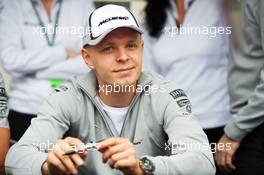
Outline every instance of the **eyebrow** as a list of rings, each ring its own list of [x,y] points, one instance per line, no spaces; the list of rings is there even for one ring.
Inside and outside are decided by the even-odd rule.
[[[127,42],[136,42],[136,40],[130,40]]]
[[[102,47],[110,45],[114,45],[114,43],[110,41],[109,42],[103,43],[101,44],[101,48]],[[131,40],[127,41],[127,43],[131,43],[136,42],[136,38],[135,40]]]
[[[107,43],[102,43],[101,47],[102,46],[113,45],[115,43],[111,42],[105,42]]]

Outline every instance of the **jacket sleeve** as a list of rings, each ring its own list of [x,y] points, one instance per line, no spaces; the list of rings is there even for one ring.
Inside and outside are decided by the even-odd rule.
[[[30,126],[25,133],[18,143],[17,143],[10,148],[8,152],[5,164],[7,175],[41,175],[41,167],[46,159],[47,155],[46,151],[52,148],[57,140],[62,138],[65,133],[69,128],[71,120],[69,116],[73,116],[68,113],[74,109],[74,105],[68,102],[66,104],[65,95],[67,99],[72,98],[76,98],[73,96],[69,97],[63,92],[53,92],[48,99],[41,108],[38,114],[38,117],[33,119]]]
[[[164,115],[163,128],[165,132],[168,136],[168,145],[170,145],[170,151],[169,155],[165,156],[159,156],[155,157],[147,156],[142,157],[148,157],[154,164],[156,168],[154,174],[157,175],[184,174],[207,175],[214,175],[215,171],[215,167],[210,145],[209,145],[207,137],[203,131],[197,120],[191,111],[191,106],[190,102],[181,89],[177,89],[170,92],[163,95],[160,100],[156,100],[160,109],[160,113]],[[167,104],[164,111],[162,111],[162,104]]]
[[[246,1],[243,7],[244,12],[244,16],[243,37],[242,42],[243,44],[240,48],[241,55],[235,55],[235,49],[233,48],[233,55],[230,61],[229,82],[229,86],[232,105],[232,111],[234,114],[232,118],[226,126],[225,129],[225,133],[231,138],[239,141],[243,139],[246,135],[258,126],[264,122],[264,77],[263,58],[264,60],[263,39],[263,30],[264,24],[259,21],[261,17],[260,13],[264,14],[260,9],[264,9],[264,3],[261,1]],[[248,97],[248,93],[242,89],[246,87],[253,90]],[[243,77],[243,80],[240,78]]]
[[[52,47],[48,47],[46,46],[42,48],[36,49],[30,49],[24,48],[22,38],[22,32],[23,20],[21,19],[23,15],[21,14],[19,4],[18,6],[19,1],[13,1],[3,0],[0,18],[0,53],[1,63],[4,67],[11,75],[16,76],[22,76],[25,74],[31,74],[36,72],[42,69],[44,69],[52,65],[66,60],[66,54],[64,46],[59,45]]]

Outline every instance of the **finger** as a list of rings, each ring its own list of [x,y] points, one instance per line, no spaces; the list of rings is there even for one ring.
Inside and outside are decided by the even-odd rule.
[[[64,165],[69,171],[70,172],[73,174],[77,174],[77,169],[72,159],[68,156],[62,156],[60,157],[59,157],[62,162]]]
[[[117,137],[113,138],[110,138],[98,143],[97,146],[96,144],[98,150],[100,151],[109,147],[117,145],[124,142],[130,142],[129,139],[122,138],[118,138]]]
[[[54,152],[55,155],[64,165],[72,174],[77,174],[77,170],[71,158],[69,157],[71,156],[64,156],[65,152],[65,151],[62,150],[66,150],[64,149],[69,150],[72,148],[67,144],[69,143],[63,142],[65,143],[60,143],[60,149],[56,149]]]
[[[138,163],[136,159],[132,157],[130,157],[126,159],[122,159],[116,162],[113,166],[113,168],[118,169],[124,169],[129,168],[136,167],[137,163]]]
[[[97,144],[96,146],[99,151],[104,150],[105,148],[105,150],[109,148],[107,147],[114,146],[119,143],[118,140],[118,138],[109,138],[107,139],[106,139],[98,143]]]
[[[126,159],[132,156],[133,157],[135,157],[135,151],[133,149],[129,149],[124,152],[121,152],[114,155],[110,158],[111,162],[113,165],[113,167],[115,167],[114,165],[117,164],[115,163],[121,160]]]
[[[225,163],[225,152],[222,150],[218,150],[215,155],[216,162],[218,166],[223,166]]]
[[[232,173],[236,168],[233,164],[232,161],[233,154],[229,153],[227,153],[226,156],[226,166],[225,167],[228,172]]]
[[[80,155],[80,157],[84,159],[88,155],[88,151],[85,148],[85,144],[80,140],[76,138],[70,137],[68,137],[63,140],[71,146],[70,148],[77,148],[81,151],[78,152],[79,156],[74,156],[75,157],[79,157]],[[65,152],[69,150],[69,146],[68,148],[66,144],[65,147],[63,150],[65,150]],[[79,162],[81,161],[76,160]]]
[[[108,161],[109,166],[113,169],[114,167],[113,168],[113,163],[111,159]]]
[[[216,164],[221,171],[221,172],[225,172],[225,171],[222,167],[222,162],[221,164],[222,160],[221,162],[222,157],[221,159],[222,154],[218,149],[215,155],[215,160]]]
[[[82,146],[83,150],[78,153],[79,154],[74,154],[70,156],[69,155],[68,158],[69,157],[72,163],[69,162],[70,163],[70,167],[67,168],[70,168],[70,171],[74,171],[72,165],[73,165],[77,172],[77,167],[84,165],[84,161],[83,158],[84,158],[88,155],[88,151],[86,150],[84,150],[84,144],[78,139],[69,137],[65,139],[67,140],[65,141],[67,142],[63,143],[63,149],[67,150],[72,149],[70,145],[67,144],[70,143],[74,143],[76,147],[77,146],[80,150]],[[66,158],[65,161],[66,159],[67,163],[68,161]],[[64,157],[68,157],[67,156],[66,156],[65,156]],[[77,144],[79,145],[76,145]],[[64,152],[65,154],[65,151]]]
[[[106,162],[109,158],[118,153],[121,152],[125,151],[125,150],[130,148],[132,146],[128,143],[123,143],[112,147],[110,147],[103,153],[102,157],[104,162]]]
[[[217,163],[218,167],[223,171],[226,172],[225,168],[226,162],[226,154],[225,156],[226,152],[224,151],[220,151],[218,152]]]
[[[83,149],[85,145],[80,139],[72,137],[68,137],[63,140],[71,146],[74,147],[82,148],[83,146]]]
[[[51,166],[54,166],[52,167],[57,169],[58,169],[58,170],[63,172],[63,173],[67,172],[67,169],[64,165],[60,160],[60,159],[57,158],[53,152],[50,152],[48,155],[47,160],[48,166],[50,171],[50,168],[52,168]]]
[[[220,170],[226,174],[230,174],[232,172],[230,170],[227,166],[227,160],[226,162],[227,155],[226,157],[227,153],[228,152],[222,151],[222,153],[220,159],[220,164],[218,166]]]
[[[83,151],[85,152],[78,153],[82,159],[85,159],[88,155],[88,151],[86,150]]]
[[[84,161],[83,160],[80,156],[79,154],[75,154],[71,156],[70,155],[71,159],[77,167],[84,165]]]

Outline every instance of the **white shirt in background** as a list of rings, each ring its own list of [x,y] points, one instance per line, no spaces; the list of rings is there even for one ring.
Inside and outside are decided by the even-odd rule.
[[[167,21],[164,30],[164,34],[158,39],[150,37],[146,30],[143,35],[145,44],[143,63],[144,69],[156,72],[163,75],[164,77],[177,83],[177,86],[185,91],[189,98],[192,104],[192,109],[204,129],[213,128],[223,126],[226,124],[231,115],[229,111],[229,101],[227,81],[228,56],[229,52],[229,34],[218,34],[214,36],[213,32],[207,35],[203,34],[183,34],[169,33],[168,31],[176,27],[176,14],[177,10],[173,1],[172,0],[173,8],[167,11]],[[226,28],[227,26],[225,18],[225,13],[223,7],[223,0],[218,0],[214,1],[208,0],[194,0],[191,6],[187,8],[187,12],[182,27],[199,27],[203,30],[203,27],[215,27],[217,28],[222,27]],[[190,0],[186,0],[186,2],[190,2]],[[226,30],[226,33],[231,32]]]
[[[80,55],[74,58],[67,58],[65,49],[80,51],[82,44],[82,33],[85,20],[94,9],[93,3],[89,0],[62,0],[62,4],[59,17],[57,29],[61,29],[56,35],[54,46],[49,47],[39,24],[38,18],[34,11],[31,0],[2,0],[0,15],[0,63],[12,77],[11,87],[9,95],[9,106],[11,110],[23,113],[36,115],[40,105],[44,100],[53,90],[50,83],[50,79],[56,79],[67,80],[76,75],[84,74],[88,72],[88,68]],[[53,32],[52,30],[55,22],[57,12],[59,8],[59,0],[52,0],[51,21],[49,21],[47,14],[40,0],[34,0],[37,3],[36,8],[47,30],[49,25],[51,30],[48,33],[51,41]]]

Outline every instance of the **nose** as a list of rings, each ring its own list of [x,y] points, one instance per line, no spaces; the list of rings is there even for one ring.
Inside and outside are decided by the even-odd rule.
[[[127,52],[124,48],[119,48],[118,50],[117,59],[115,59],[119,62],[124,62],[128,60],[129,60],[129,56]]]

